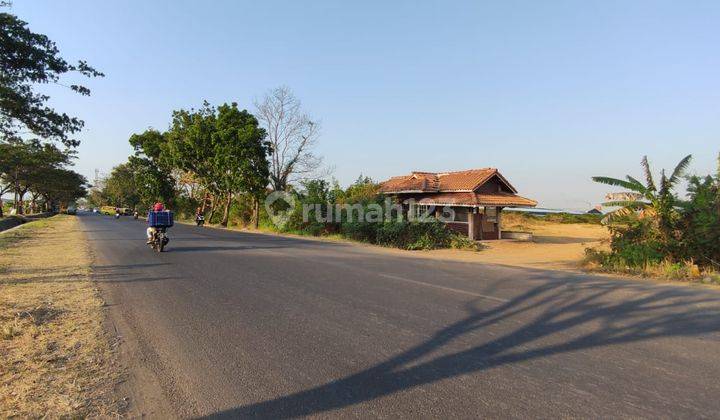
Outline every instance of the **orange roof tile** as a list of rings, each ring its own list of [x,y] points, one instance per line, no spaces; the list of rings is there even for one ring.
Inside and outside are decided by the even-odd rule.
[[[425,172],[413,172],[409,175],[393,177],[381,184],[380,192],[390,194],[422,194],[416,197],[426,204],[468,206],[522,206],[533,207],[537,205],[536,201],[516,195],[516,189],[494,168],[484,168],[471,170],[441,173]],[[506,185],[511,192],[476,193],[476,191],[484,184],[496,176]]]
[[[496,206],[511,207],[515,206],[528,207],[535,207],[538,203],[533,200],[513,194],[503,192],[478,194],[470,192],[451,192],[449,193],[427,194],[418,197],[418,203],[423,204],[460,206]]]
[[[382,183],[380,191],[389,193],[394,192],[445,192],[447,191],[470,192],[475,190],[496,175],[513,191],[515,191],[514,187],[494,168],[484,168],[462,171],[440,173],[424,172],[413,172],[409,175],[399,176],[394,177]]]

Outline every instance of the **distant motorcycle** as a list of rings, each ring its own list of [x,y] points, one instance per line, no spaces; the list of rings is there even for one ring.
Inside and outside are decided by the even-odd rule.
[[[196,217],[196,225],[199,227],[203,226],[205,221],[204,216],[200,214],[199,213]]]
[[[136,221],[139,217],[139,214],[136,210],[133,215],[133,217]]]
[[[164,248],[168,243],[169,239],[166,234],[166,227],[157,227],[152,235],[149,245],[152,248],[157,252],[163,252]]]

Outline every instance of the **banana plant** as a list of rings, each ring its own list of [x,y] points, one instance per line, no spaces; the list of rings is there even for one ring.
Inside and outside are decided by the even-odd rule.
[[[603,223],[609,223],[616,219],[636,214],[640,217],[651,217],[657,220],[661,226],[667,225],[673,214],[677,212],[677,206],[681,203],[674,193],[674,189],[683,176],[693,156],[688,155],[677,164],[671,175],[667,176],[665,170],[661,170],[661,176],[657,185],[654,179],[647,156],[643,157],[641,163],[645,179],[644,183],[629,175],[623,179],[601,176],[592,177],[593,181],[604,184],[624,188],[639,195],[639,200],[614,200],[602,204],[605,206],[620,208],[610,213],[603,219]]]

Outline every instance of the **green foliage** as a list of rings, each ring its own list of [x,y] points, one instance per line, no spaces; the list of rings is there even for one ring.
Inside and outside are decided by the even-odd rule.
[[[85,195],[86,179],[80,175],[66,168],[71,162],[74,156],[73,152],[60,150],[54,144],[42,143],[37,140],[13,140],[0,143],[0,195],[10,191],[14,192],[18,199],[15,205],[18,212],[22,213],[26,204],[24,198],[28,192],[32,195],[31,208],[34,209],[40,198],[48,208],[56,205],[65,206]]]
[[[395,221],[391,221],[379,224],[376,243],[379,245],[395,247],[410,250],[428,250],[440,248],[446,248],[450,246],[452,234],[441,221],[421,222]]]
[[[680,241],[681,247],[685,252],[684,258],[694,258],[701,265],[712,265],[720,269],[720,177],[709,176],[702,178],[694,176],[689,179],[689,185],[688,189],[689,199],[684,205],[685,215],[682,226],[682,235]],[[720,161],[718,167],[720,168]]]
[[[548,214],[542,218],[545,220],[551,222],[567,224],[600,224],[604,216],[597,214],[578,214],[560,213],[555,214]]]
[[[71,65],[60,56],[57,46],[47,36],[33,32],[28,28],[27,23],[8,13],[0,13],[0,80],[0,134],[5,140],[18,139],[21,132],[29,132],[45,139],[59,141],[69,146],[77,146],[80,142],[69,137],[81,130],[84,124],[82,120],[56,111],[48,106],[49,95],[35,92],[37,85],[50,83],[60,85],[60,77],[67,73],[75,73],[88,77],[102,77],[103,75],[83,61]],[[89,95],[90,91],[87,87],[72,84],[68,88],[82,95]]]
[[[136,184],[133,169],[130,164],[122,164],[115,167],[106,181],[106,185],[104,189],[105,196],[108,198],[109,204],[115,207],[124,207],[135,208],[139,202],[139,197],[138,188]]]
[[[648,161],[645,157],[642,162],[646,180],[645,186],[627,176],[635,191],[642,192],[644,200],[640,202],[630,203],[619,212],[619,217],[612,218],[609,226],[611,233],[611,250],[607,252],[587,250],[586,260],[605,268],[627,270],[639,269],[644,270],[657,269],[661,264],[664,275],[671,277],[687,272],[688,268],[677,269],[677,264],[717,270],[720,266],[720,158],[718,164],[718,174],[704,177],[693,176],[688,178],[689,183],[687,201],[677,199],[674,188],[690,162],[690,155],[681,161],[668,177],[663,171],[657,187],[650,172]],[[593,178],[599,182],[615,185],[629,186],[608,178]]]

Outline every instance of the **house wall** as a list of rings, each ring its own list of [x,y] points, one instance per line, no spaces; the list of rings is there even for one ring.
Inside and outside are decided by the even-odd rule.
[[[486,208],[480,207],[477,213],[472,213],[472,208],[461,206],[450,206],[456,213],[455,221],[445,223],[447,228],[459,234],[471,237],[476,240],[493,240],[501,238],[501,217],[502,207],[487,207],[487,210],[491,208],[496,209],[496,216],[492,216],[488,217],[485,213]],[[496,178],[493,178],[478,191],[489,193],[501,191],[507,191],[505,185]],[[412,198],[419,199],[427,195],[404,194],[401,199],[396,198],[397,202]],[[473,229],[472,236],[470,230],[471,226]],[[404,205],[406,213],[409,210]],[[438,211],[436,208],[436,217],[438,217]]]
[[[468,224],[464,223],[453,222],[449,222],[445,224],[447,228],[459,234],[467,236],[468,234]]]
[[[512,191],[502,182],[500,180],[497,176],[495,176],[489,180],[475,191],[481,193],[486,193],[507,192],[512,193]]]

